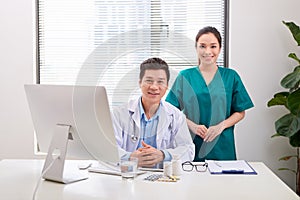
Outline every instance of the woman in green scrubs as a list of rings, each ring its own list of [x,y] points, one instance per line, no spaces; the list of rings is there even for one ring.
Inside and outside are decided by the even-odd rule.
[[[199,65],[182,71],[178,75],[166,99],[169,102],[181,110],[186,114],[188,126],[192,134],[196,149],[195,154],[194,161],[204,161],[205,159],[224,160],[235,160],[236,156],[234,140],[234,125],[244,118],[246,110],[254,106],[237,72],[232,69],[219,67],[216,62],[221,50],[221,36],[217,29],[213,27],[205,27],[198,32],[195,45],[198,57]]]

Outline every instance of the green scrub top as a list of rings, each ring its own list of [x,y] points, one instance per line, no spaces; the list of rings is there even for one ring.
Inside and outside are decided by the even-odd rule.
[[[207,86],[198,66],[184,70],[179,73],[171,89],[166,98],[166,100],[184,112],[187,118],[198,124],[205,125],[207,128],[217,124],[231,116],[235,112],[241,112],[254,106],[237,72],[232,69],[219,67],[211,82]],[[224,160],[235,160],[236,156],[234,138],[234,126],[226,129],[217,137],[211,142],[203,142],[203,139],[199,136],[191,132],[195,146],[195,154],[194,161],[204,161],[205,159]]]

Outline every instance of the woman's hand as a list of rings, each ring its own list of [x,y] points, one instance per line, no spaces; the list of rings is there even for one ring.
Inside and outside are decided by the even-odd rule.
[[[222,122],[214,126],[212,126],[207,129],[207,133],[205,137],[202,139],[206,142],[210,142],[213,141],[216,137],[222,133],[225,128],[225,124],[223,120]]]
[[[207,130],[206,126],[202,125],[199,125],[188,119],[186,119],[189,129],[195,134],[198,135],[202,138],[204,138],[207,132]]]
[[[208,128],[207,130],[206,126],[202,125],[196,125],[194,126],[194,130],[193,132],[197,135],[198,135],[202,138],[204,139],[207,134]]]
[[[241,111],[243,112],[234,112],[230,117],[225,120],[214,126],[209,127],[207,131],[207,133],[203,140],[206,142],[210,142],[212,141],[219,135],[224,131],[224,129],[228,128],[234,125],[244,118],[245,115],[245,111]]]

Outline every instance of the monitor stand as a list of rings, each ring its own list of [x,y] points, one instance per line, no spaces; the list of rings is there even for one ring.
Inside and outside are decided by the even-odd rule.
[[[49,147],[47,156],[44,165],[42,173],[42,177],[47,180],[53,181],[65,184],[78,181],[83,180],[88,178],[88,172],[86,171],[79,170],[78,166],[74,162],[72,166],[71,162],[67,164],[65,161],[66,157],[68,142],[69,139],[72,140],[72,135],[70,132],[71,125],[57,124],[55,128],[51,142]]]

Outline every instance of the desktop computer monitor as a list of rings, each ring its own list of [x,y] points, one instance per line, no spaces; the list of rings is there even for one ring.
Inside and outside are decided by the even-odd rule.
[[[38,147],[41,152],[47,152],[47,156],[45,162],[43,170],[43,177],[46,179],[64,183],[73,182],[87,178],[86,174],[82,175],[79,169],[66,169],[65,158],[91,159],[115,164],[119,162],[119,156],[111,118],[110,110],[105,87],[101,86],[53,85],[25,84],[25,90],[37,139]]]

